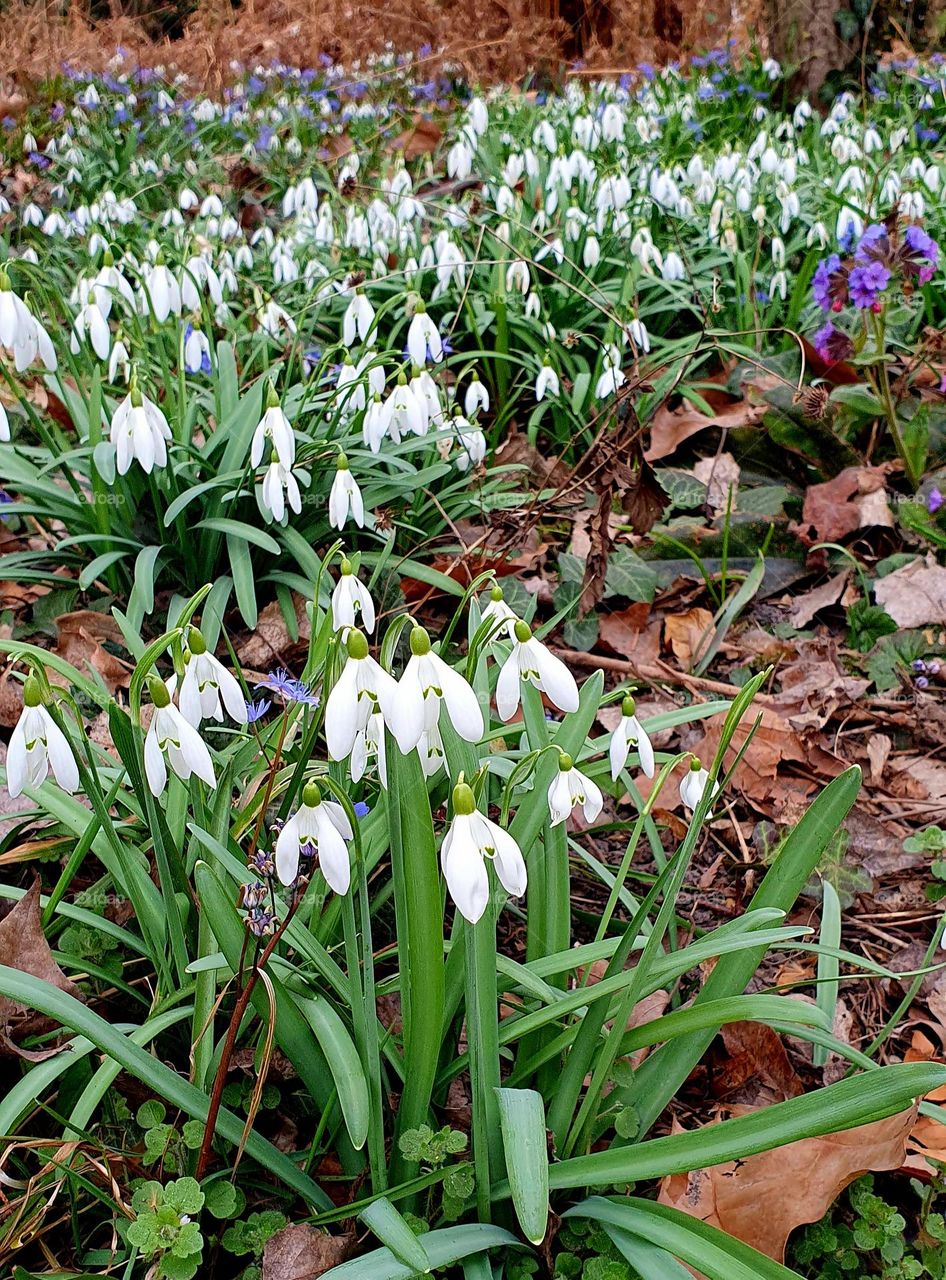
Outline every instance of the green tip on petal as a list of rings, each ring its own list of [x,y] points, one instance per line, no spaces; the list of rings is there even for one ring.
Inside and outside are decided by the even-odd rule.
[[[530,626],[520,619],[516,621],[514,628],[514,634],[517,641],[524,644],[530,640],[532,636],[532,632]]]
[[[29,675],[24,684],[24,704],[26,707],[33,708],[42,704],[42,695],[39,680],[33,675]]]
[[[160,678],[153,676],[148,676],[148,686],[151,699],[155,707],[159,709],[165,708],[170,704],[171,698],[166,686]]]
[[[453,805],[455,814],[468,816],[474,812],[476,807],[474,793],[467,783],[458,783],[453,789]]]
[[[627,695],[623,698],[622,705],[622,716],[629,717],[636,715],[636,702],[632,695]]]
[[[314,808],[318,806],[322,800],[321,790],[315,782],[309,781],[303,789],[302,802],[305,807]]]
[[[191,626],[188,631],[187,643],[192,655],[199,656],[207,652],[206,642],[198,628]]]
[[[348,653],[350,658],[359,659],[367,658],[369,651],[368,643],[363,633],[355,628],[349,630],[346,644]]]
[[[430,652],[431,644],[429,635],[425,628],[416,625],[412,630],[410,638],[410,647],[413,655],[421,657],[426,655]]]
[[[573,760],[571,756],[566,753],[562,752],[559,757],[559,768],[561,772],[569,772],[573,767]]]

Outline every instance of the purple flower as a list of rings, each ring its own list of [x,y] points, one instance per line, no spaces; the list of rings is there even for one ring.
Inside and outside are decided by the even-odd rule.
[[[358,818],[364,818],[370,811],[370,807],[365,801],[357,801],[354,806],[354,812]]]
[[[272,705],[271,700],[263,698],[258,700],[246,702],[247,722],[250,724],[254,723],[261,719],[268,711]]]
[[[915,275],[921,285],[928,283],[932,278],[938,262],[938,244],[920,226],[912,225],[907,227],[900,253],[905,273],[909,275]]]
[[[818,354],[825,363],[830,364],[849,359],[854,350],[852,341],[843,331],[839,330],[829,321],[813,335],[813,344]]]
[[[843,306],[847,296],[847,283],[845,274],[838,254],[832,254],[819,262],[812,281],[812,290],[816,303],[825,311],[831,310],[839,311]]]
[[[281,696],[288,702],[292,701],[304,703],[311,706],[318,706],[319,699],[306,682],[293,676],[284,668],[278,668],[255,686],[259,689],[265,689]]]
[[[886,262],[889,258],[890,243],[886,228],[881,224],[871,224],[864,231],[855,251],[855,259],[858,264],[865,265],[877,261]]]
[[[944,500],[943,493],[935,486],[927,493],[927,510],[931,515],[936,513],[942,507]]]
[[[878,261],[874,261],[866,265],[860,265],[853,268],[849,278],[851,300],[856,308],[863,309],[873,309],[879,306],[877,299],[879,294],[884,290],[889,282],[891,273],[888,268]]]

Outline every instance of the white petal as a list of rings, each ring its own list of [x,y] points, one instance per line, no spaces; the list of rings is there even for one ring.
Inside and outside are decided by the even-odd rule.
[[[145,768],[148,783],[152,794],[157,797],[163,793],[167,782],[167,770],[162,751],[158,743],[153,719],[146,738],[144,750]]]
[[[436,655],[432,656],[449,717],[458,735],[467,742],[477,742],[482,738],[484,731],[483,715],[476,694],[464,677],[452,669]]]
[[[501,668],[496,687],[496,707],[501,720],[509,721],[518,709],[521,695],[518,656],[518,644],[514,644],[513,649]]]
[[[275,847],[275,856],[277,875],[282,884],[289,885],[295,880],[298,868],[300,848],[298,813],[287,821],[280,832]]]
[[[71,794],[79,789],[79,771],[72,750],[66,737],[44,708],[40,708],[44,719],[48,757],[56,780],[60,787]]]

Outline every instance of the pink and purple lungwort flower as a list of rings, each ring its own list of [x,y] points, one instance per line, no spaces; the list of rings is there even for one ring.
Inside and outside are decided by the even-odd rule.
[[[879,296],[888,285],[891,277],[891,270],[880,261],[871,261],[867,263],[855,265],[850,272],[849,281],[850,300],[857,309],[878,311],[880,307]]]
[[[880,311],[880,297],[896,273],[923,286],[932,279],[938,262],[938,245],[920,226],[908,225],[895,247],[896,237],[882,224],[871,224],[864,231],[854,249],[853,262],[844,262],[837,252],[820,261],[813,277],[812,288],[815,300],[823,310],[838,313],[849,300],[856,309]]]
[[[916,276],[917,281],[922,287],[932,279],[938,263],[938,244],[919,226],[911,225],[906,230],[898,256],[901,262],[905,275]]]
[[[827,364],[832,364],[850,359],[854,352],[854,344],[849,336],[829,321],[813,335],[813,344],[820,358]]]
[[[812,281],[812,287],[815,300],[823,310],[839,312],[847,301],[847,274],[841,263],[839,255],[835,253],[819,262]]]

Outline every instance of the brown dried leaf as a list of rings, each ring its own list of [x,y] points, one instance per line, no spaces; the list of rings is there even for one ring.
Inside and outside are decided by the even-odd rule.
[[[120,687],[127,687],[130,682],[132,665],[123,661],[103,647],[106,641],[123,645],[124,639],[119,625],[110,615],[90,610],[79,610],[61,615],[56,621],[58,636],[55,652],[82,672],[92,668],[100,674],[109,691],[113,693]]]
[[[915,1107],[891,1117],[833,1135],[803,1139],[745,1159],[663,1179],[658,1200],[722,1230],[777,1261],[783,1263],[788,1237],[797,1226],[819,1221],[841,1192],[865,1172],[900,1169],[916,1116]],[[735,1108],[733,1114],[746,1114],[753,1108]]]
[[[741,1022],[723,1026],[720,1035],[726,1053],[714,1071],[713,1090],[716,1096],[754,1104],[776,1102],[800,1095],[804,1091],[802,1083],[791,1064],[782,1038],[771,1028],[761,1023]]]
[[[840,599],[850,578],[851,570],[845,569],[827,581],[795,598],[791,616],[791,625],[797,629],[805,628],[820,610],[836,604]]]
[[[801,525],[793,527],[803,542],[810,546],[816,542],[840,541],[860,529],[876,525],[892,527],[893,521],[884,492],[886,467],[848,467],[827,482],[809,486],[804,499]]]
[[[256,670],[264,670],[276,665],[286,652],[293,647],[294,642],[290,635],[280,602],[273,601],[260,612],[255,632],[236,648],[241,665]],[[300,642],[307,643],[311,634],[311,624],[306,608],[306,601],[299,595],[293,594],[293,605]]]
[[[724,452],[716,456],[699,460],[693,468],[694,477],[706,486],[706,503],[716,516],[728,510],[735,511],[737,507],[738,487],[742,469],[731,453]]]
[[[874,589],[875,599],[900,627],[907,628],[946,624],[946,569],[936,564],[932,557],[927,560],[918,559],[877,580]]]
[[[668,614],[664,621],[665,639],[682,669],[689,670],[706,650],[713,638],[713,614],[699,606],[675,614]]]
[[[77,998],[82,998],[82,992],[63,972],[54,959],[42,928],[40,908],[40,881],[38,877],[30,889],[0,921],[0,964],[38,978]],[[4,1048],[12,1049],[11,1040],[18,1032],[22,1032],[27,1021],[25,1007],[4,996],[0,996],[0,1036]],[[21,1025],[11,1026],[15,1019]],[[50,1056],[44,1050],[42,1056]]]
[[[646,534],[661,516],[670,499],[660,484],[652,467],[641,455],[620,479],[621,497],[621,506],[634,533]],[[636,447],[639,452],[639,443]]]
[[[644,456],[650,462],[658,461],[671,455],[686,440],[701,431],[713,427],[724,429],[744,427],[754,425],[760,421],[767,409],[766,405],[754,405],[745,400],[741,400],[708,416],[693,408],[682,408],[671,411],[665,403],[656,413],[650,423],[651,444]]]
[[[388,146],[387,150],[403,152],[405,160],[411,160],[433,152],[443,137],[443,131],[434,121],[420,114],[416,114],[412,126],[397,136]]]
[[[278,1232],[268,1240],[264,1248],[262,1264],[262,1280],[316,1280],[351,1255],[355,1242],[355,1235],[333,1236],[308,1224],[292,1224]]]

